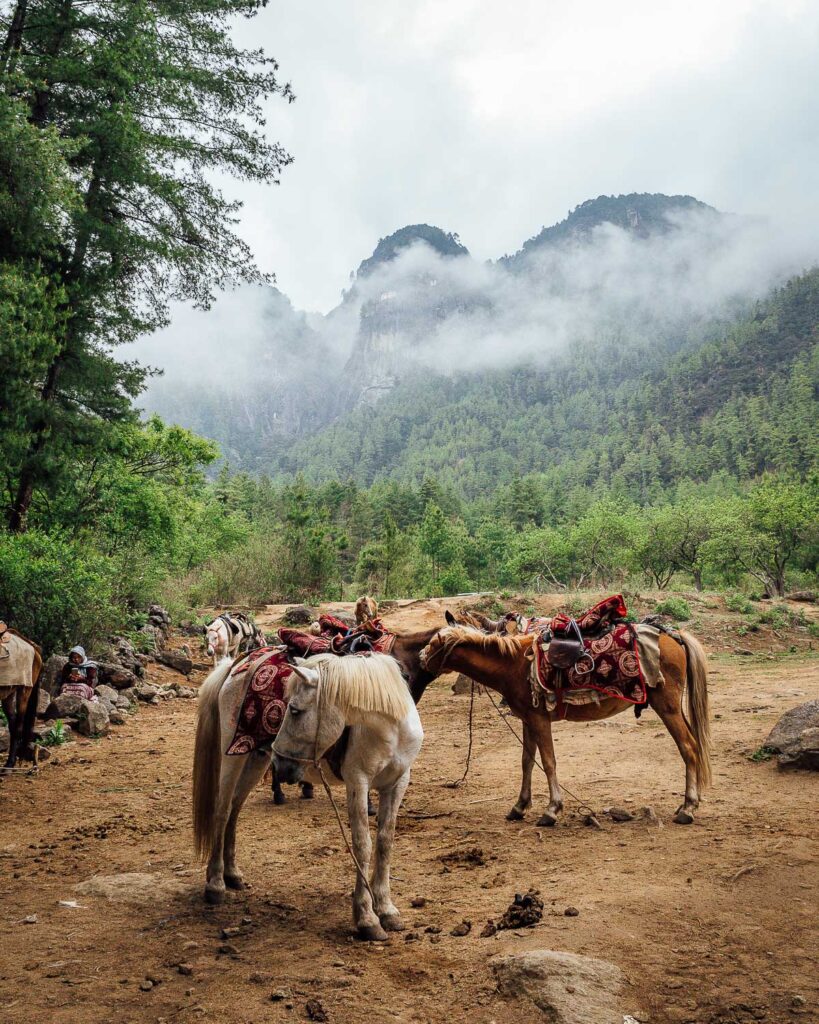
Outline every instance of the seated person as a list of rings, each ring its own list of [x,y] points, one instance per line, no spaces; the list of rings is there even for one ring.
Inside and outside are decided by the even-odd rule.
[[[98,698],[93,688],[97,680],[97,665],[87,659],[83,646],[75,646],[70,650],[67,664],[63,667],[60,679],[60,694],[68,694],[75,695],[90,701],[97,702]]]

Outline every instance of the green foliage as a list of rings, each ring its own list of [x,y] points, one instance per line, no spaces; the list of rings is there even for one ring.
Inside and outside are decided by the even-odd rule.
[[[685,599],[677,597],[668,597],[656,605],[655,612],[661,615],[665,615],[677,621],[688,621],[691,617],[691,609],[689,604]]]
[[[41,746],[50,747],[59,746],[69,741],[66,733],[64,724],[61,719],[57,719],[46,732],[41,735],[36,741]]]
[[[775,756],[776,752],[774,749],[767,747],[763,745],[753,752],[750,756],[750,760],[756,763],[760,763],[768,761]]]
[[[813,639],[819,639],[819,623],[814,622],[810,622],[807,626],[807,631],[809,636]]]
[[[725,601],[726,609],[741,614],[752,614],[755,610],[754,605],[744,594],[738,593],[727,594]]]

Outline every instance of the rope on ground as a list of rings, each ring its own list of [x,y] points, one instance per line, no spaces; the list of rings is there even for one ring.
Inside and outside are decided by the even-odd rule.
[[[470,768],[473,743],[473,719],[474,699],[476,683],[470,679],[471,684],[468,726],[468,747],[465,768],[461,779],[443,784],[447,788],[455,789],[461,786],[465,782]]]

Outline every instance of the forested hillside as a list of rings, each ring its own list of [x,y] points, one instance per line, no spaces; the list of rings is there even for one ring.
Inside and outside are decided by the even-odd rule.
[[[364,485],[383,477],[415,483],[432,474],[468,498],[477,498],[525,473],[542,473],[561,495],[589,489],[601,493],[611,490],[643,504],[655,500],[685,479],[704,481],[719,472],[744,480],[770,470],[805,472],[816,463],[819,314],[819,270],[793,280],[739,323],[707,340],[687,338],[689,347],[674,355],[662,340],[638,335],[615,342],[606,336],[552,357],[510,368],[436,378],[426,371],[401,384],[374,409],[360,409],[318,435],[293,447],[282,467],[314,479],[351,478]]]

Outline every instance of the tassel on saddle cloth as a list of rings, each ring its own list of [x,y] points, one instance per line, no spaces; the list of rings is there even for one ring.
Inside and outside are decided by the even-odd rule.
[[[647,684],[641,668],[635,627],[623,620],[628,613],[621,595],[615,595],[599,603],[574,620],[564,614],[555,615],[549,627],[539,630],[535,641],[531,675],[532,701],[536,708],[543,701],[546,710],[550,712],[556,709],[561,717],[565,717],[567,704],[599,703],[601,698],[615,697],[635,705],[645,704],[647,697]],[[560,669],[549,662],[549,647],[552,639],[561,640],[569,638],[574,630],[574,621],[582,636],[582,652],[575,664]]]

